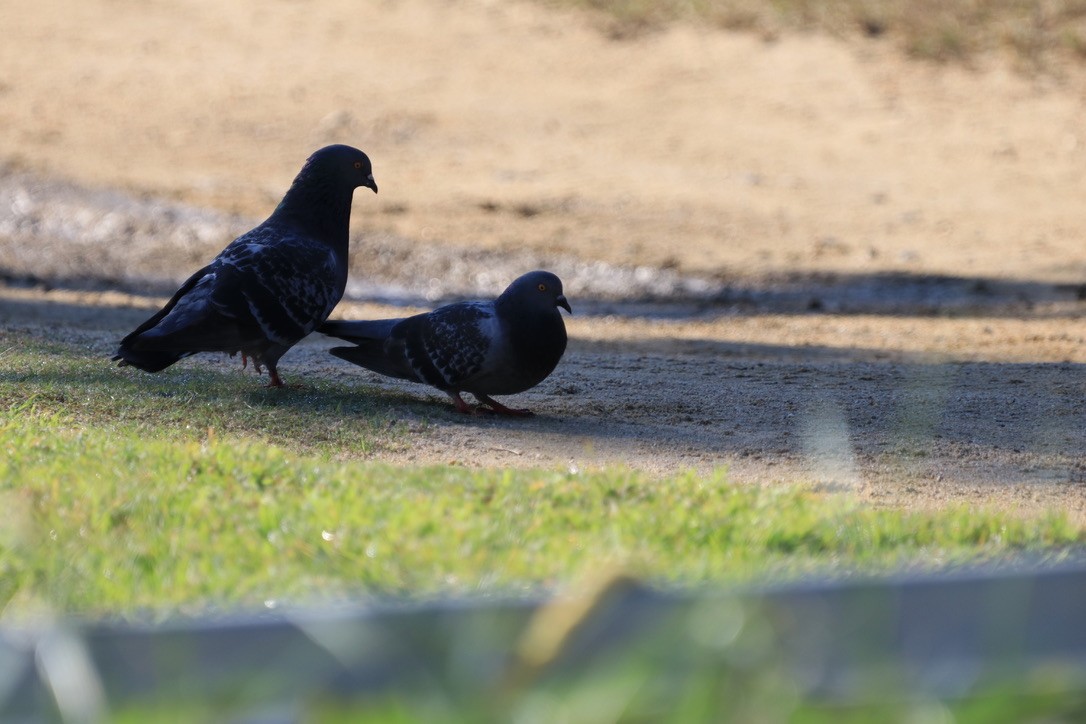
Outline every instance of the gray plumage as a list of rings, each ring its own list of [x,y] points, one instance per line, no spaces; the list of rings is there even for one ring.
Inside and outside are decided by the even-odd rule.
[[[408,318],[367,321],[331,321],[320,326],[317,331],[355,343],[354,347],[337,347],[330,350],[333,355],[384,375],[424,383],[446,392],[461,412],[484,410],[505,414],[528,415],[531,411],[511,409],[491,399],[491,395],[517,394],[538,384],[554,370],[565,350],[567,337],[559,306],[571,312],[558,277],[547,271],[534,271],[517,278],[496,300],[456,303]],[[471,407],[460,396],[464,391],[473,394],[485,407]]]
[[[233,241],[208,265],[191,276],[162,309],[124,338],[112,360],[150,372],[158,372],[184,357],[200,352],[242,353],[243,366],[251,357],[258,372],[266,365],[272,386],[282,386],[276,363],[285,352],[324,321],[343,295],[347,277],[349,220],[354,189],[364,185],[377,193],[369,158],[362,152],[349,146],[335,145],[320,149],[308,159],[275,211],[261,224]]]

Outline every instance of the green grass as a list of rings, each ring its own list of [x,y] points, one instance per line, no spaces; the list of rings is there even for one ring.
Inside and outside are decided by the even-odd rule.
[[[1057,57],[1081,62],[1086,56],[1086,0],[1066,0],[1050,3],[1004,0],[977,2],[973,0],[920,0],[912,3],[901,0],[546,0],[551,3],[595,9],[608,18],[612,33],[619,37],[639,33],[679,20],[704,22],[725,28],[756,31],[771,38],[784,30],[819,31],[841,37],[864,36],[889,38],[914,57],[943,61],[967,61],[984,52],[1007,51],[1019,65],[1033,69],[1045,67]]]
[[[43,414],[60,413],[76,426],[131,431],[139,435],[179,442],[237,436],[285,446],[299,452],[365,455],[382,448],[402,444],[404,435],[398,420],[388,415],[389,394],[308,377],[301,386],[276,390],[265,387],[267,378],[237,369],[223,370],[178,367],[157,376],[113,366],[103,354],[73,345],[56,344],[13,333],[0,334],[0,408],[28,406]],[[432,406],[415,404],[420,411],[432,410]],[[396,399],[397,407],[411,404]]]
[[[796,698],[787,679],[759,678],[736,667],[704,671],[664,693],[652,680],[659,673],[642,663],[626,666],[621,674],[588,677],[578,682],[538,687],[504,698],[462,700],[431,692],[353,703],[317,700],[301,708],[308,724],[451,724],[512,721],[567,722],[579,724],[601,724],[605,722],[764,722],[768,724],[855,724],[925,722],[953,722],[957,724],[1017,724],[1021,722],[1078,722],[1086,715],[1086,697],[1082,693],[1054,691],[1042,682],[1026,682],[944,702],[924,700],[863,704],[829,704]],[[159,707],[138,707],[119,712],[111,721],[128,724],[168,724],[244,720],[245,707],[193,706],[192,701],[170,702]]]
[[[682,583],[744,579],[769,570],[800,571],[816,566],[878,568],[915,560],[953,560],[1078,543],[1081,534],[1057,516],[1034,523],[965,510],[930,516],[858,508],[795,488],[769,489],[730,485],[722,475],[706,479],[690,474],[659,481],[625,470],[576,475],[560,472],[473,471],[455,467],[401,468],[366,462],[336,462],[255,444],[154,440],[136,432],[75,430],[62,418],[36,416],[23,409],[0,416],[5,534],[0,559],[0,603],[22,599],[64,611],[127,611],[138,609],[349,595],[399,595],[522,589],[557,583],[609,560],[656,581]]]
[[[521,591],[560,584],[601,566],[614,564],[661,584],[694,584],[831,571],[871,571],[1005,557],[1028,549],[1053,554],[1082,542],[1084,533],[1059,514],[1033,521],[968,508],[932,514],[866,509],[844,498],[792,487],[766,488],[733,485],[723,473],[708,477],[688,474],[659,479],[622,469],[573,474],[566,471],[469,470],[454,466],[398,467],[366,460],[364,456],[402,442],[395,420],[369,394],[312,379],[304,390],[267,391],[235,372],[192,371],[166,376],[133,375],[84,350],[5,334],[0,372],[0,606],[12,611],[113,612],[192,610],[224,605],[366,596]]]
[[[864,573],[1009,559],[1026,552],[1051,561],[1080,548],[1086,534],[1060,513],[1033,520],[971,508],[924,514],[866,508],[846,497],[795,487],[762,488],[732,484],[725,473],[655,478],[624,469],[585,472],[394,466],[371,460],[410,438],[397,417],[406,407],[414,419],[440,413],[434,407],[313,378],[301,389],[267,391],[252,376],[192,368],[156,376],[115,369],[99,352],[7,332],[0,334],[0,614],[7,621],[48,613],[153,617],[247,607],[383,597],[513,593],[549,589],[617,569],[660,585],[694,585],[779,580],[793,576]],[[667,712],[673,721],[910,721],[947,713],[959,722],[1064,714],[1073,719],[1085,706],[1081,694],[1025,683],[947,703],[892,703],[838,706],[779,693],[796,689],[752,612],[727,650],[692,632],[690,621],[620,658],[573,677],[529,678],[501,691],[467,688],[351,702],[315,695],[298,706],[306,721],[654,721]],[[233,719],[262,704],[239,688],[223,701],[162,693],[163,702],[123,702],[109,721],[212,721]],[[661,660],[685,667],[682,677],[660,678]],[[751,646],[764,648],[752,665]]]
[[[800,724],[857,724],[923,722],[953,722],[957,724],[1017,724],[1021,722],[1078,722],[1086,715],[1086,693],[1062,690],[1056,685],[1042,681],[1026,681],[1003,687],[983,687],[972,694],[947,701],[915,698],[844,704],[806,700],[796,694],[794,680],[773,662],[751,670],[741,665],[723,663],[719,654],[693,672],[685,672],[661,686],[660,662],[637,658],[609,665],[580,680],[568,680],[541,685],[502,700],[482,699],[454,703],[440,696],[393,697],[388,701],[345,705],[333,703],[312,706],[305,721],[326,724],[384,722],[443,724],[510,721],[621,722],[756,722]]]

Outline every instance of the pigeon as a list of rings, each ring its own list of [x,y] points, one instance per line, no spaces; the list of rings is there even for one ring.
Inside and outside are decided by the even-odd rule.
[[[201,352],[241,353],[243,369],[250,357],[257,372],[266,366],[272,387],[284,387],[276,366],[282,355],[325,320],[342,297],[347,277],[349,222],[354,189],[363,186],[378,192],[369,158],[362,151],[345,145],[332,145],[317,150],[308,159],[283,198],[267,220],[230,243],[212,262],[191,276],[164,307],[124,338],[112,360],[155,373],[186,357]]]
[[[405,318],[364,321],[330,321],[317,328],[322,333],[352,342],[357,346],[331,348],[331,354],[381,374],[431,385],[447,394],[461,413],[486,412],[518,416],[532,415],[529,409],[510,409],[489,396],[520,393],[540,383],[555,369],[565,350],[568,339],[559,306],[572,313],[559,278],[548,271],[534,271],[517,278],[496,300],[453,303],[425,313]],[[471,406],[460,397],[463,392],[471,393],[482,404]]]

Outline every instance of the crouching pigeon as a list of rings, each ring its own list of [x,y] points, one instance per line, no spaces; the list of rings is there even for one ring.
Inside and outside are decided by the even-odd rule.
[[[193,274],[161,309],[122,340],[113,360],[149,372],[158,372],[183,358],[201,352],[241,353],[243,368],[250,357],[258,374],[264,365],[269,370],[270,386],[283,387],[277,368],[278,359],[289,349],[323,322],[342,297],[347,279],[349,221],[354,189],[364,186],[377,191],[369,158],[361,151],[343,144],[324,147],[310,156],[270,218],[230,243],[209,265]]]
[[[489,396],[520,393],[538,384],[553,371],[566,349],[567,337],[559,306],[572,313],[558,276],[545,271],[534,271],[517,278],[495,301],[455,303],[408,318],[367,321],[330,321],[319,327],[317,331],[355,343],[354,347],[337,347],[330,350],[333,355],[384,375],[428,384],[448,394],[460,412],[482,411],[521,416],[533,414],[527,409],[509,409]],[[483,404],[475,407],[466,403],[460,393],[469,392]]]

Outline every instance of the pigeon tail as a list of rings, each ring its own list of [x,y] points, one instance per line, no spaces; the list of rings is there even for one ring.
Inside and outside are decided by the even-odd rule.
[[[336,347],[329,350],[332,355],[380,374],[396,378],[417,381],[417,376],[405,360],[394,357],[389,357],[386,353],[384,344],[377,341],[359,341],[355,347]]]
[[[392,329],[403,319],[385,319],[381,320],[345,321],[328,321],[319,326],[316,331],[354,343],[361,343],[371,341],[383,341],[391,335]]]
[[[132,366],[143,371],[151,373],[159,372],[175,363],[185,355],[176,352],[165,350],[134,350],[126,346],[122,346],[111,360],[119,362],[119,366]]]
[[[329,350],[331,354],[347,361],[383,375],[404,379],[416,380],[416,376],[401,355],[389,356],[386,349],[386,343],[390,338],[393,328],[403,320],[399,319],[387,319],[383,320],[339,321],[328,321],[318,327],[318,332],[350,342],[357,346],[349,347],[336,347]]]

